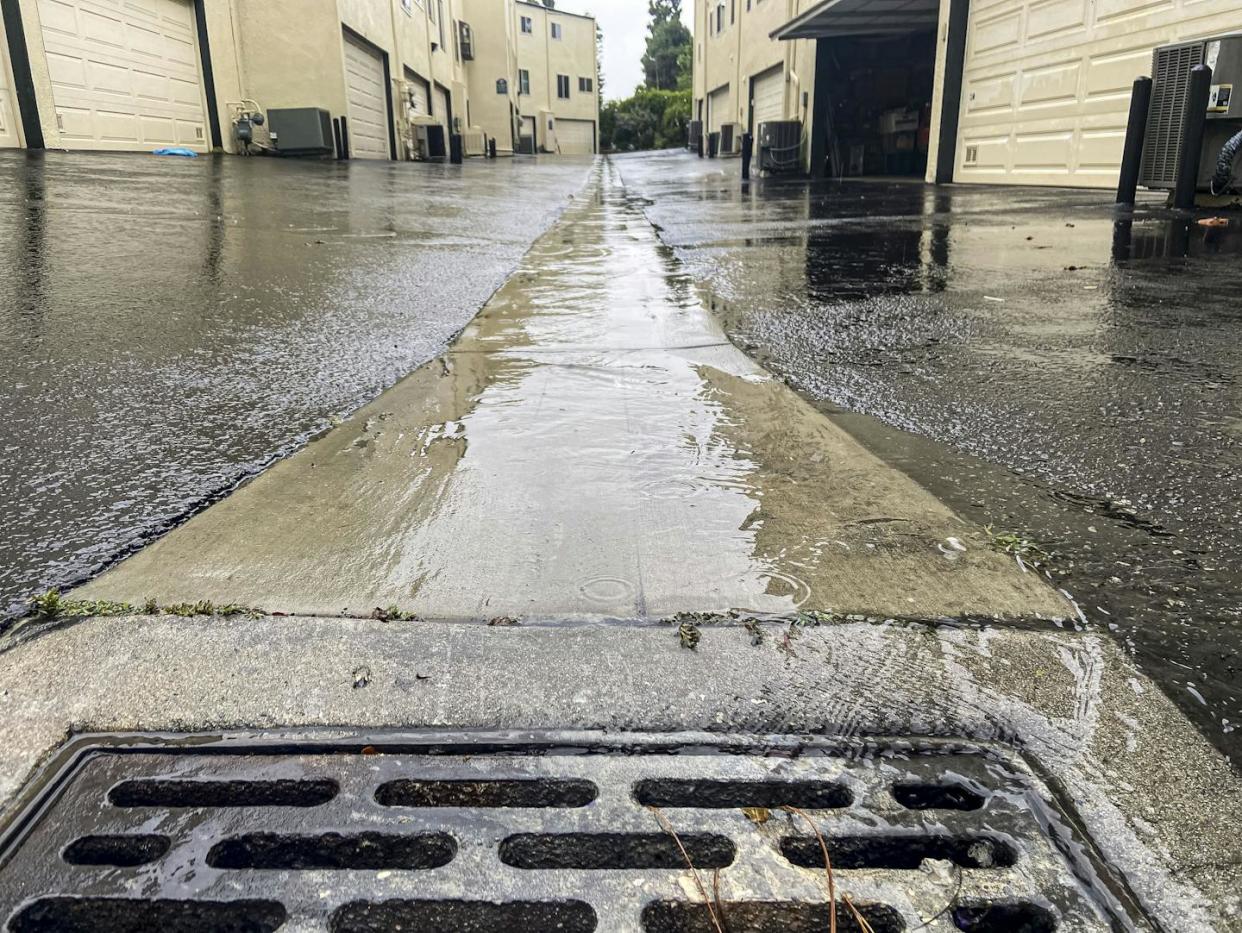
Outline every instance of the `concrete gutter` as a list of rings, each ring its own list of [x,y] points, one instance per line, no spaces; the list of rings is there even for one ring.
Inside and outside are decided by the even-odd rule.
[[[310,615],[365,615],[390,606],[436,618],[655,619],[681,611],[786,613],[806,609],[887,616],[983,616],[1018,619],[1075,617],[1074,608],[1038,574],[1026,573],[971,526],[899,471],[885,464],[733,345],[660,249],[655,231],[609,175],[578,199],[444,356],[420,369],[333,431],[73,595],[84,599],[169,604],[202,600]]]

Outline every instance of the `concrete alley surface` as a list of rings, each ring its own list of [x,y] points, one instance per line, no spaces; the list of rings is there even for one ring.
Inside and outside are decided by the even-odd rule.
[[[461,166],[223,158],[163,159],[148,156],[4,151],[0,155],[0,416],[0,619],[36,592],[76,583],[160,534],[353,410],[441,351],[510,274],[528,248],[586,181],[589,159],[469,161]]]
[[[303,615],[362,615],[391,606],[429,618],[483,620],[499,617],[656,619],[679,612],[793,613],[801,609],[892,616],[1069,617],[1074,611],[1037,573],[1026,573],[926,492],[870,454],[728,342],[606,163],[596,184],[527,255],[519,271],[443,356],[374,401],[333,431],[76,593],[79,598],[168,605],[202,599]]]
[[[991,547],[986,535],[733,347],[611,163],[599,162],[592,182],[451,347],[337,427],[72,595],[96,600],[244,604],[272,614],[180,618],[166,613],[25,623],[0,648],[0,826],[23,803],[22,786],[69,736],[94,733],[181,733],[194,742],[254,730],[288,741],[374,730],[570,730],[686,740],[706,732],[726,742],[811,732],[883,759],[912,738],[998,743],[1045,776],[1068,823],[1064,849],[1082,832],[1099,916],[1061,915],[1058,933],[1112,929],[1242,930],[1242,787],[1235,772],[1107,634],[1080,628],[1075,608],[1041,576]],[[905,930],[952,931],[944,905],[975,896],[1010,897],[982,872],[943,869],[917,871],[922,900],[897,891]],[[419,896],[418,872],[397,872],[383,881],[387,896]],[[194,894],[227,895],[228,878],[209,871],[188,880]],[[874,879],[865,871],[841,873],[841,891],[876,897]],[[693,612],[697,647],[662,617]],[[42,892],[0,887],[0,909]],[[697,899],[688,876],[657,895]],[[131,893],[152,897],[151,879],[138,878]],[[392,605],[387,620],[365,616]]]
[[[912,182],[757,180],[743,190],[737,160],[700,160],[683,152],[617,157],[617,168],[735,341],[886,460],[895,463],[963,516],[1001,532],[1019,533],[1051,552],[1058,582],[1073,594],[1092,623],[1113,633],[1223,751],[1242,760],[1242,444],[1242,356],[1236,351],[1242,315],[1242,217],[1227,213],[1228,226],[1200,226],[1197,218],[1163,210],[1159,197],[1147,192],[1134,213],[1115,210],[1110,192],[971,185],[932,187]]]

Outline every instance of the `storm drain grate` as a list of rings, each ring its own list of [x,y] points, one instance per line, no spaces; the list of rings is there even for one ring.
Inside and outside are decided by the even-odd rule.
[[[392,739],[372,745],[283,739],[279,747],[254,738],[205,742],[80,740],[7,832],[0,876],[0,908],[12,933],[137,933],[235,933],[283,930],[374,931],[550,931],[637,930],[653,933],[828,930],[830,915],[823,850],[833,861],[838,930],[1081,933],[1145,926],[1122,912],[1117,893],[1044,786],[1017,755],[998,748],[947,743],[837,743],[776,738],[755,744],[681,737],[434,737]]]

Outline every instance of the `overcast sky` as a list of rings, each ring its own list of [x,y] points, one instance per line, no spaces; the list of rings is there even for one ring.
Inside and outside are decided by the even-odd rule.
[[[648,17],[648,0],[557,0],[557,8],[570,12],[594,15],[604,35],[604,49],[602,67],[605,83],[605,99],[627,98],[643,80],[641,60],[644,51]],[[693,0],[683,0],[683,20],[689,28],[693,26]]]

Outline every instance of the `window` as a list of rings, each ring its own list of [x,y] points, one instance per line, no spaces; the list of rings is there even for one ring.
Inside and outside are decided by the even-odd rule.
[[[431,21],[437,25],[438,37],[438,44],[433,41],[433,52],[436,48],[445,49],[445,35],[443,9],[443,0],[429,0],[429,14]]]
[[[526,96],[530,96],[530,74],[528,70],[524,69],[520,69],[518,73],[518,91],[519,95]]]
[[[401,5],[404,12],[408,15],[413,15],[413,0],[401,0]]]
[[[557,74],[557,96],[561,99],[570,99],[570,79],[568,75],[561,75]]]
[[[521,32],[524,34],[533,34],[533,21],[531,17],[525,16],[520,16],[520,22]]]
[[[551,38],[555,40],[560,40],[562,37],[562,26],[558,23],[551,23]]]
[[[594,82],[593,78],[581,77],[579,79],[579,91],[582,93],[593,93],[594,89]]]
[[[508,82],[506,78],[501,78],[496,81],[496,91],[498,95],[508,95]]]

